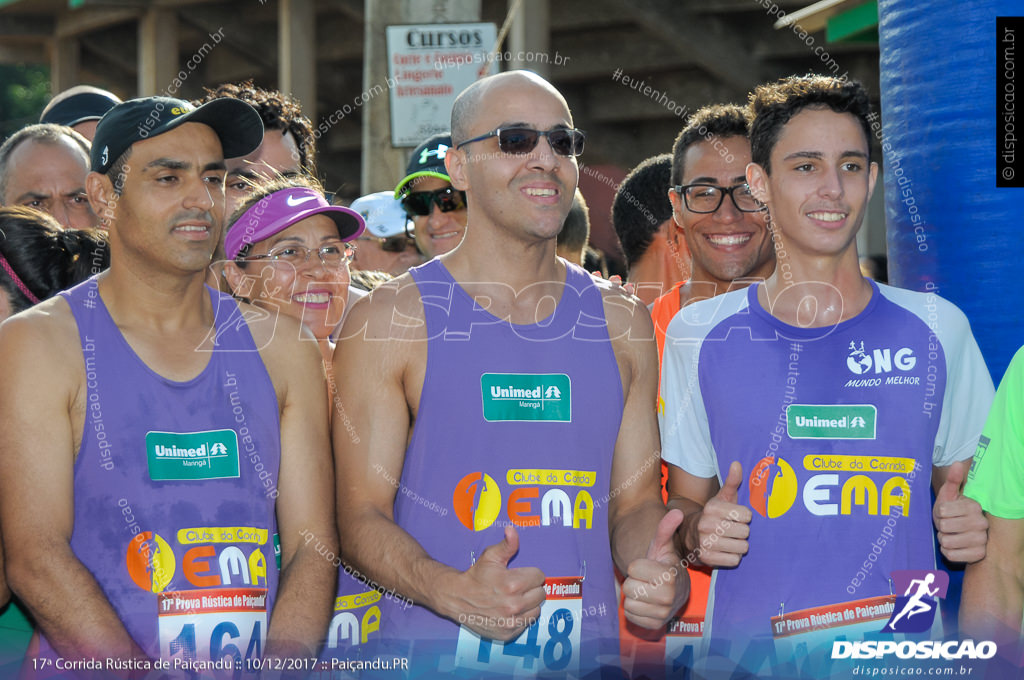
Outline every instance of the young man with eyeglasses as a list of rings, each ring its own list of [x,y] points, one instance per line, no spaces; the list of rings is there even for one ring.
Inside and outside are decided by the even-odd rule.
[[[446,166],[455,188],[466,191],[472,226],[459,248],[375,289],[350,315],[334,358],[341,398],[351,421],[361,424],[357,439],[335,423],[334,440],[338,458],[344,558],[382,589],[392,589],[414,604],[406,610],[387,602],[380,629],[389,653],[411,654],[414,672],[453,666],[456,677],[503,677],[559,674],[586,677],[618,666],[618,631],[613,564],[629,576],[624,585],[628,618],[647,628],[661,627],[687,596],[688,583],[672,541],[680,513],[667,513],[659,495],[656,417],[652,409],[658,372],[649,315],[637,299],[556,256],[556,238],[573,201],[583,140],[559,91],[534,73],[514,71],[478,80],[457,97],[452,113],[454,148],[447,151]]]
[[[413,151],[408,164],[405,176],[395,188],[394,195],[401,203],[414,226],[413,234],[418,248],[427,260],[451,251],[462,241],[467,225],[466,194],[452,186],[445,164],[445,156],[452,148],[451,134],[445,133],[432,136]]]
[[[284,316],[275,320],[204,285],[207,268],[223,229],[225,157],[246,155],[260,144],[263,123],[246,103],[222,98],[196,108],[181,99],[150,97],[127,101],[109,110],[97,127],[86,184],[89,199],[109,230],[110,268],[0,325],[0,512],[8,582],[39,626],[27,666],[42,676],[103,668],[102,673],[144,675],[160,657],[180,670],[198,670],[233,649],[248,659],[314,656],[327,623],[336,572],[303,538],[302,531],[316,531],[336,551],[332,461],[328,433],[324,373],[312,344],[299,342],[300,324]],[[237,669],[247,677],[261,668],[258,662]]]
[[[955,562],[975,562],[985,554],[986,524],[978,504],[959,492],[993,395],[992,382],[963,312],[938,296],[876,284],[860,274],[855,240],[877,178],[877,165],[871,161],[868,95],[859,83],[825,76],[804,76],[758,87],[751,98],[751,162],[745,175],[755,199],[765,205],[777,256],[776,271],[764,282],[683,308],[668,327],[662,372],[662,456],[670,464],[669,505],[687,513],[678,534],[686,552],[715,569],[704,635],[709,669],[740,674],[775,673],[789,677],[847,677],[852,669],[831,657],[834,639],[856,641],[877,636],[899,604],[901,572],[936,570],[932,521],[944,556]]]
[[[745,108],[732,104],[706,106],[696,111],[675,140],[666,179],[672,224],[669,235],[673,253],[688,253],[689,278],[678,282],[651,305],[660,362],[663,354],[666,330],[680,309],[694,302],[742,288],[768,277],[775,268],[775,253],[765,221],[764,211],[753,199],[746,184],[745,171],[751,159],[748,137],[749,117]],[[663,664],[673,662],[699,643],[698,632],[704,621],[711,571],[708,566],[688,566],[691,583],[691,597],[669,630],[664,644],[636,644],[635,671],[647,669],[655,673],[663,671]],[[624,636],[625,647],[634,641]],[[670,472],[663,469],[663,478]]]

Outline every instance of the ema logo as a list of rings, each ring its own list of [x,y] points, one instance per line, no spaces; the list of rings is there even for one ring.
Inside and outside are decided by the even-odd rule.
[[[428,156],[434,155],[439,160],[444,159],[447,151],[450,147],[444,144],[439,144],[437,148],[432,150],[430,149],[424,149],[421,153],[419,161],[420,165],[428,163]]]
[[[858,375],[866,374],[873,369],[875,374],[889,373],[896,369],[902,371],[910,371],[916,364],[916,360],[911,349],[906,347],[897,350],[894,356],[889,348],[873,350],[870,355],[865,351],[863,340],[858,347],[855,341],[851,341],[849,347],[850,351],[846,361],[848,367],[851,372]]]
[[[791,465],[780,457],[767,456],[761,459],[754,467],[749,478],[751,507],[762,516],[768,518],[777,518],[787,512],[793,505],[797,497],[798,483],[797,476]]]
[[[895,571],[891,573],[894,585],[898,592],[903,591],[903,596],[897,596],[894,610],[887,624],[882,628],[882,632],[897,633],[918,633],[926,631],[932,626],[938,606],[938,599],[946,597],[949,577],[947,573],[940,571],[908,571]]]

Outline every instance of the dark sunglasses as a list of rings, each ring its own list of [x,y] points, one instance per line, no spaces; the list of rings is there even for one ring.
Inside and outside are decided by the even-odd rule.
[[[403,208],[410,217],[430,215],[433,205],[437,205],[441,212],[449,212],[466,208],[466,196],[464,191],[456,190],[452,186],[432,191],[410,192],[401,199],[401,204]]]
[[[522,155],[530,153],[538,144],[540,137],[546,136],[553,152],[562,156],[579,156],[583,152],[586,136],[584,132],[578,129],[558,128],[546,131],[517,127],[513,128],[498,128],[491,132],[458,144],[456,148],[460,148],[470,143],[494,137],[498,138],[499,149],[504,153],[516,155]]]

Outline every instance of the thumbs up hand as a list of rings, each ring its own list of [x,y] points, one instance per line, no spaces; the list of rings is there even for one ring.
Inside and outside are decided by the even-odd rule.
[[[538,618],[545,595],[544,587],[545,576],[541,570],[532,567],[508,568],[508,563],[519,550],[519,538],[515,527],[507,526],[502,542],[490,546],[481,554],[474,565],[460,575],[456,591],[449,594],[456,602],[453,608],[458,613],[453,616],[459,623],[481,636],[504,642],[515,638]]]
[[[705,504],[697,525],[697,543],[701,562],[707,566],[720,567],[736,567],[748,550],[749,525],[752,518],[751,509],[738,504],[738,489],[742,480],[742,465],[735,460],[730,466],[728,473],[720,490]]]
[[[983,559],[986,553],[988,523],[979,504],[973,499],[963,496],[961,488],[971,461],[959,461],[949,466],[944,482],[938,491],[933,511],[933,518],[938,534],[938,538],[942,553],[949,561],[971,563]]]
[[[628,575],[622,587],[625,597],[623,606],[626,619],[644,628],[655,629],[664,625],[684,603],[689,593],[689,580],[686,570],[675,549],[674,536],[683,519],[683,512],[675,508],[666,513],[661,519],[645,556],[630,563],[627,571]]]

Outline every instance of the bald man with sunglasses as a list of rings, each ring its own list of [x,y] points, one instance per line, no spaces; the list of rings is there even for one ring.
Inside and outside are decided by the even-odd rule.
[[[399,594],[402,600],[384,597],[379,622],[384,654],[408,657],[415,672],[453,671],[456,677],[526,677],[554,674],[584,677],[614,673],[619,665],[614,566],[629,576],[623,586],[627,618],[649,629],[661,628],[688,594],[688,580],[672,541],[682,513],[667,513],[660,496],[658,434],[654,409],[658,372],[651,319],[640,301],[555,255],[557,238],[573,200],[585,135],[575,128],[563,95],[536,74],[516,70],[482,79],[463,92],[452,107],[454,147],[446,150],[446,168],[454,188],[467,194],[470,228],[459,247],[378,288],[351,310],[334,357],[340,399],[357,436],[341,425],[334,429],[344,559],[382,592]]]

